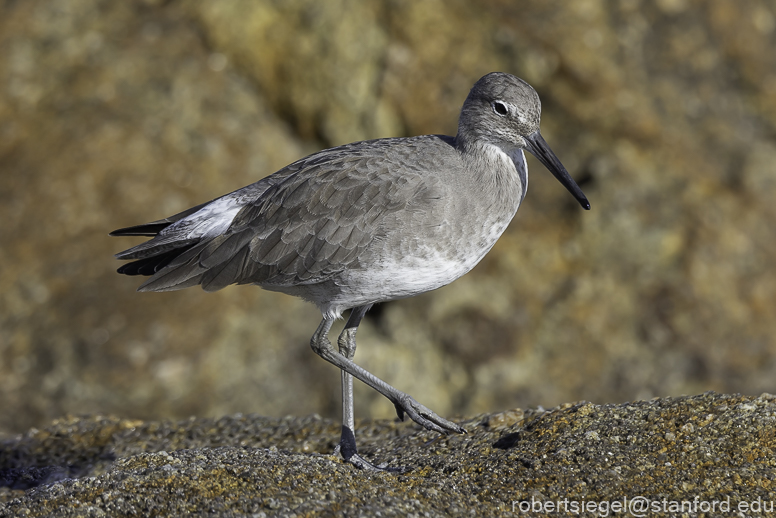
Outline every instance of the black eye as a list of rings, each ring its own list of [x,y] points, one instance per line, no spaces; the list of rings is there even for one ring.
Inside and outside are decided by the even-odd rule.
[[[492,103],[492,107],[495,113],[501,116],[503,116],[507,115],[508,111],[507,107],[504,103],[499,101],[496,101]]]

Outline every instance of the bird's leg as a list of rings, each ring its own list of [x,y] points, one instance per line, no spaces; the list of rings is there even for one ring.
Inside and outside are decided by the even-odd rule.
[[[342,439],[340,443],[342,456],[348,460],[351,446],[354,454],[355,452],[355,443],[349,445],[346,440],[346,436],[348,432],[351,437],[354,433],[354,413],[353,380],[352,376],[344,370],[341,371],[342,387]],[[354,357],[356,349],[355,335],[358,327],[366,312],[372,306],[368,305],[358,307],[353,309],[345,326],[338,339],[339,352],[346,358],[352,361]]]
[[[341,373],[342,381],[342,425],[341,440],[335,451],[338,451],[345,461],[361,469],[381,471],[394,471],[403,472],[404,468],[386,468],[382,466],[377,466],[367,461],[358,454],[355,438],[354,415],[353,376],[342,369]],[[355,337],[357,329],[366,312],[372,305],[365,305],[353,309],[345,326],[338,339],[339,353],[352,362],[356,349]]]
[[[343,410],[343,425],[352,428],[352,410],[346,410],[348,406],[352,409],[352,391],[346,396],[345,391],[348,385],[345,375],[352,375],[385,396],[394,404],[399,418],[403,421],[405,413],[417,423],[430,430],[445,434],[450,432],[465,433],[464,429],[458,425],[442,418],[407,394],[398,390],[356,364],[349,358],[334,349],[327,336],[334,319],[329,317],[324,317],[311,340],[311,346],[314,352],[343,371],[343,404],[348,399],[349,403]],[[354,310],[356,314],[361,313],[353,327],[347,327],[351,324],[352,314],[343,333],[344,337],[345,349],[349,347],[348,340],[352,338],[352,349],[355,350],[355,332],[365,310],[359,312]],[[355,452],[355,438],[350,442]],[[340,451],[345,447],[345,443],[341,442]],[[350,411],[350,418],[346,415]],[[346,432],[343,426],[343,433]]]

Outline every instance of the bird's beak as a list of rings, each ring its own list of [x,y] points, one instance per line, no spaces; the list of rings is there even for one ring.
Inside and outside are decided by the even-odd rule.
[[[527,143],[527,150],[537,158],[560,182],[572,194],[585,210],[590,210],[590,205],[585,195],[570,175],[543,138],[538,130],[524,138]]]

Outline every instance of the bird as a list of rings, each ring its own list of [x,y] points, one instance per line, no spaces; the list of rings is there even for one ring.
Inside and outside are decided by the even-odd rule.
[[[353,377],[358,379],[392,401],[400,421],[406,415],[426,429],[443,434],[467,432],[461,426],[442,417],[355,363],[356,332],[365,314],[375,304],[409,297],[445,286],[468,272],[486,255],[511,222],[526,194],[528,177],[524,150],[532,153],[588,211],[590,203],[540,133],[541,103],[537,92],[525,81],[508,73],[492,72],[476,81],[462,105],[456,136],[428,135],[360,141],[323,150],[300,159],[257,182],[164,219],[111,232],[111,236],[144,236],[152,238],[115,255],[117,259],[132,261],[117,268],[119,274],[150,276],[137,291],[160,293],[199,285],[208,293],[233,284],[248,284],[298,297],[315,304],[323,316],[311,339],[312,351],[341,370],[343,411],[340,443],[334,448],[346,463],[365,470],[400,471],[406,469],[369,462],[357,452],[353,406]],[[327,336],[332,326],[346,311],[350,311],[335,348]]]

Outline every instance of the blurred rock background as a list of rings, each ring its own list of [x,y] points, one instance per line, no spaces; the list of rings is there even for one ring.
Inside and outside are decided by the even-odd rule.
[[[593,210],[584,213],[564,189],[531,157],[531,191],[513,223],[487,258],[467,276],[439,291],[379,307],[360,328],[357,361],[444,416],[583,400],[601,403],[709,391],[755,393],[776,390],[776,26],[776,4],[765,1],[620,0],[354,1],[218,1],[0,0],[0,433],[15,433],[67,413],[107,412],[134,418],[213,416],[235,413],[339,415],[339,372],[309,351],[309,339],[320,319],[317,309],[293,298],[248,287],[232,287],[211,295],[196,289],[160,294],[135,294],[139,279],[116,275],[112,254],[140,241],[108,238],[110,230],[164,217],[257,180],[309,152],[360,139],[428,133],[455,134],[459,108],[474,80],[493,70],[509,71],[531,82],[543,100],[543,134],[591,200]],[[356,416],[392,417],[392,404],[358,383]]]

